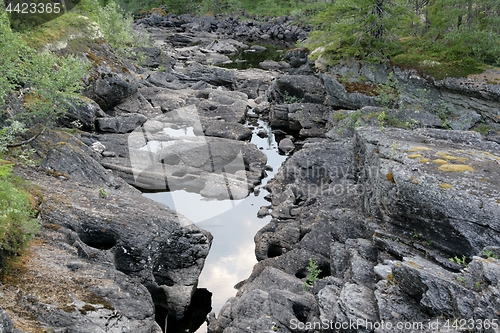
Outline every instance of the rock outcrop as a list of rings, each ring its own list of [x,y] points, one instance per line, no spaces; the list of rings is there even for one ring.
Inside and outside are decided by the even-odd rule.
[[[393,108],[398,107],[402,109],[415,109],[431,111],[442,119],[445,126],[455,130],[468,130],[482,122],[490,123],[496,128],[498,127],[500,111],[498,104],[500,97],[500,86],[492,82],[470,78],[448,78],[436,81],[431,78],[426,79],[420,76],[413,70],[404,70],[386,65],[370,65],[362,63],[347,62],[336,65],[321,74],[328,97],[328,103],[335,108],[350,109],[360,109],[365,106],[381,106]]]
[[[263,332],[272,327],[281,332],[307,331],[314,328],[321,332],[336,331],[334,325],[357,323],[352,331],[381,332],[406,332],[405,327],[396,329],[398,323],[421,323],[424,332],[442,328],[456,317],[490,321],[499,317],[497,301],[498,285],[496,276],[500,269],[498,255],[487,247],[500,243],[498,223],[499,209],[497,176],[499,172],[500,147],[495,143],[483,141],[478,133],[425,129],[411,131],[391,128],[361,127],[355,129],[354,138],[333,142],[328,140],[306,145],[287,160],[268,187],[272,206],[266,208],[274,219],[255,236],[258,263],[250,276],[239,288],[237,296],[229,300],[211,326],[212,332]],[[321,271],[313,286],[309,286],[310,260],[314,260]],[[374,330],[374,324],[387,322],[394,326]],[[283,304],[282,299],[288,304],[284,309],[274,303]],[[262,306],[255,308],[255,302],[261,302]]]
[[[159,328],[156,323],[167,319],[155,317],[155,309],[163,308],[170,318],[181,319],[187,311],[197,287],[197,282],[210,248],[212,236],[166,207],[151,201],[100,165],[95,159],[99,156],[78,139],[66,133],[49,131],[39,136],[32,144],[42,159],[39,171],[19,168],[16,172],[35,184],[44,197],[39,209],[42,231],[30,250],[32,254],[19,276],[8,284],[11,288],[8,295],[17,306],[12,308],[13,317],[22,322],[28,319],[19,314],[27,311],[37,314],[26,323],[32,327],[44,327],[54,329],[71,327],[75,332],[148,332],[158,332]],[[57,293],[68,295],[65,290],[74,290],[67,296],[51,296],[44,288],[55,282]]]
[[[172,14],[163,16],[158,13],[154,13],[150,16],[136,21],[136,24],[156,27],[173,28],[177,28],[177,33],[187,31],[197,33],[217,33],[224,36],[230,36],[234,38],[255,40],[264,39],[274,39],[293,43],[298,40],[302,40],[306,38],[310,28],[302,28],[291,23],[293,19],[285,16],[273,19],[268,19],[264,22],[250,18],[240,21],[234,17],[212,16],[207,15],[200,17],[194,17],[190,15],[176,15]],[[179,34],[173,36],[171,42],[181,44],[189,44],[192,40]]]

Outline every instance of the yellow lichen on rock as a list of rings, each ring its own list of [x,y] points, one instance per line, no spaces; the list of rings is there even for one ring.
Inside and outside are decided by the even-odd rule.
[[[392,172],[390,172],[386,174],[386,176],[387,180],[393,183],[395,183],[394,176]]]
[[[419,158],[423,157],[422,156],[421,154],[410,154],[412,155],[408,155],[408,158],[414,159]]]
[[[468,171],[475,172],[475,170],[472,166],[468,165],[458,164],[443,164],[445,165],[441,165],[438,169],[441,171],[446,172],[464,172]]]
[[[409,150],[409,152],[413,152],[426,151],[433,150],[427,147],[420,146],[416,146]]]
[[[439,184],[440,187],[444,189],[449,189],[453,187],[451,184],[446,183],[443,183]]]
[[[441,165],[448,164],[448,162],[442,159],[435,159],[431,161],[433,162],[433,163]]]
[[[416,185],[420,184],[419,183],[419,181],[415,178],[417,177],[412,176],[407,180],[409,181]]]
[[[418,161],[421,163],[427,163],[431,160],[427,158],[426,158],[422,158]]]
[[[442,159],[456,161],[463,163],[463,162],[467,161],[467,158],[465,157],[459,157],[448,154],[450,153],[443,152],[439,152],[435,154],[439,156],[442,158]]]

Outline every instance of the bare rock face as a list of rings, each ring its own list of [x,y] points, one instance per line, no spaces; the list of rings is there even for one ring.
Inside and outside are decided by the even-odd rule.
[[[89,99],[84,99],[82,100],[76,100],[70,103],[69,108],[64,117],[57,121],[62,125],[71,128],[77,128],[79,127],[84,130],[95,130],[96,122],[97,118],[101,117],[106,115],[97,103]]]
[[[393,108],[398,107],[402,109],[419,107],[421,111],[430,111],[441,117],[448,127],[454,130],[469,130],[482,121],[496,126],[499,122],[500,108],[499,102],[500,90],[497,84],[476,78],[446,78],[442,80],[427,79],[422,77],[413,70],[404,70],[386,65],[376,65],[359,62],[344,62],[329,68],[327,72],[320,74],[328,96],[328,104],[336,108],[351,109],[360,109],[366,106],[381,106]]]
[[[71,177],[96,183],[104,187],[109,187],[118,188],[124,185],[122,181],[105,170],[98,162],[99,155],[77,138],[67,133],[60,131],[46,131],[30,144],[42,158],[40,164],[41,168],[58,175],[63,178],[67,178]],[[97,150],[102,152],[106,147]]]
[[[197,280],[211,244],[211,235],[192,224],[184,218],[162,205],[145,198],[138,192],[128,192],[104,187],[83,181],[59,180],[51,177],[33,173],[23,175],[28,179],[36,183],[44,195],[44,202],[41,207],[41,219],[68,235],[68,244],[77,252],[78,256],[91,262],[106,263],[112,265],[116,270],[124,273],[147,288],[152,296],[155,305],[169,309],[172,316],[181,318],[189,305],[197,284]]]
[[[331,326],[323,327],[322,322],[344,325],[357,321],[354,331],[407,332],[405,328],[396,328],[397,322],[422,322],[422,331],[430,332],[444,328],[446,320],[458,317],[497,320],[499,271],[498,246],[492,246],[500,243],[498,228],[499,205],[498,182],[500,150],[497,144],[482,140],[478,133],[431,129],[405,130],[390,128],[360,127],[355,129],[354,139],[335,142],[325,140],[306,145],[287,160],[267,187],[270,192],[271,207],[264,208],[273,218],[255,237],[257,262],[249,278],[240,285],[236,296],[228,301],[210,327],[213,332],[264,332],[269,322],[283,332],[293,332],[321,327],[320,332],[336,331]],[[311,258],[322,272],[312,286],[303,284],[309,280]],[[392,328],[373,329],[373,325],[382,321],[393,324]],[[286,297],[288,306],[283,309],[273,304]],[[289,309],[301,309],[290,314]],[[315,302],[307,302],[312,295]]]
[[[360,159],[359,169],[371,171],[362,173],[358,180],[367,188],[364,207],[367,213],[390,222],[390,230],[398,234],[410,234],[423,243],[427,242],[435,250],[443,251],[450,256],[460,255],[473,256],[486,246],[500,243],[500,226],[498,218],[500,211],[499,197],[500,149],[496,143],[482,142],[478,133],[424,129],[411,132],[397,129],[378,130],[374,128],[359,128],[356,132],[356,152]]]
[[[45,330],[59,331],[66,330],[73,332],[137,332],[146,333],[157,332],[158,327],[155,321],[154,305],[150,294],[146,288],[132,278],[114,268],[112,264],[112,258],[107,256],[100,250],[94,249],[93,256],[84,258],[79,248],[71,245],[75,237],[72,231],[54,224],[46,223],[37,238],[27,251],[27,258],[10,273],[2,288],[2,300],[8,303],[12,321],[30,332]],[[0,326],[0,331],[8,333],[23,332],[19,330],[12,330],[12,324],[6,326],[3,320],[4,327]]]
[[[190,305],[205,258],[209,252],[212,236],[169,209],[142,196],[140,192],[130,187],[122,180],[114,176],[90,156],[100,157],[78,139],[65,133],[49,131],[31,143],[42,158],[40,171],[20,169],[22,176],[37,185],[44,198],[40,208],[40,218],[44,227],[57,232],[54,236],[66,251],[63,257],[78,262],[75,267],[85,267],[79,272],[89,272],[87,276],[108,276],[111,283],[127,279],[133,282],[133,288],[141,288],[148,306],[167,309],[172,318],[182,318]],[[143,306],[148,315],[139,315],[152,319],[152,326],[141,327],[140,323],[130,324],[130,330],[117,328],[117,332],[152,332],[155,311]],[[40,310],[40,317],[36,319],[41,322],[49,321],[50,317]],[[50,263],[51,257],[45,257],[48,252],[42,252],[40,258]],[[126,290],[129,282],[124,282],[123,286],[117,285],[116,290]],[[106,323],[93,320],[96,327],[104,327]],[[96,265],[95,272],[85,270],[92,264]],[[132,311],[125,302],[123,311]],[[100,288],[88,281],[89,288]],[[124,296],[116,291],[115,299]],[[105,272],[99,272],[97,266],[105,268]],[[102,292],[103,297],[111,297],[109,293]],[[84,315],[82,321],[89,321]],[[131,320],[136,317],[126,317]]]

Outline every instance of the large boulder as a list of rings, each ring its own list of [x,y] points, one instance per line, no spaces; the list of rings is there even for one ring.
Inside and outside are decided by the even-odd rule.
[[[105,187],[119,188],[125,185],[121,180],[111,174],[101,166],[97,160],[100,156],[88,146],[74,136],[62,131],[46,131],[35,140],[30,143],[37,153],[41,158],[40,167],[44,169],[49,173],[56,175],[62,178],[73,178],[77,180],[84,180],[100,184]]]
[[[95,130],[96,121],[98,117],[106,116],[105,114],[97,103],[89,99],[83,99],[79,100],[74,100],[69,102],[69,107],[63,118],[61,118],[57,121],[62,125],[71,128],[75,128],[85,130]]]
[[[104,44],[99,47],[95,47],[87,53],[87,57],[93,66],[91,74],[87,80],[87,87],[84,92],[85,95],[98,103],[101,108],[106,111],[112,108],[126,98],[136,93],[139,85],[139,81],[136,73],[126,64],[114,54],[109,45]]]
[[[182,72],[184,73],[179,73],[178,76],[181,81],[194,82],[203,81],[209,83],[213,85],[226,87],[230,89],[234,88],[236,83],[236,79],[234,71],[227,69],[211,66],[202,65],[195,62],[193,63]]]
[[[320,137],[324,135],[328,128],[326,126],[332,112],[331,107],[319,104],[311,103],[295,103],[284,105],[280,104],[272,106],[269,116],[269,120],[272,127],[277,128],[282,128],[297,131],[301,137]]]
[[[280,75],[273,83],[269,89],[268,94],[268,99],[271,101],[276,101],[287,104],[299,102],[312,103],[324,103],[326,100],[326,94],[325,87],[317,76],[309,75]]]
[[[229,123],[218,121],[209,123],[204,131],[206,136],[217,137],[225,138],[235,140],[250,140],[252,136],[252,130],[240,124],[236,123]]]

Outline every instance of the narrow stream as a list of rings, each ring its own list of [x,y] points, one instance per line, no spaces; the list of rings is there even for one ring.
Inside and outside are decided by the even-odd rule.
[[[214,237],[211,249],[200,277],[198,288],[205,288],[212,293],[212,309],[217,315],[228,298],[235,296],[236,292],[235,285],[249,276],[256,261],[254,251],[254,235],[265,225],[270,222],[271,216],[261,219],[257,218],[257,213],[261,206],[270,205],[264,198],[268,193],[262,190],[257,196],[252,193],[243,200],[207,200],[199,194],[180,190],[175,192],[175,199],[170,192],[144,193],[144,196],[166,205],[182,214],[202,228],[211,232]],[[268,160],[267,164],[272,167],[273,171],[267,171],[267,177],[262,180],[262,184],[266,184],[274,175],[287,157],[278,153],[277,143],[269,125],[262,120],[250,119],[246,126],[254,127],[251,142],[267,155]],[[195,332],[200,333],[207,331],[205,323]],[[267,133],[268,137],[262,138],[257,135],[260,130]]]

